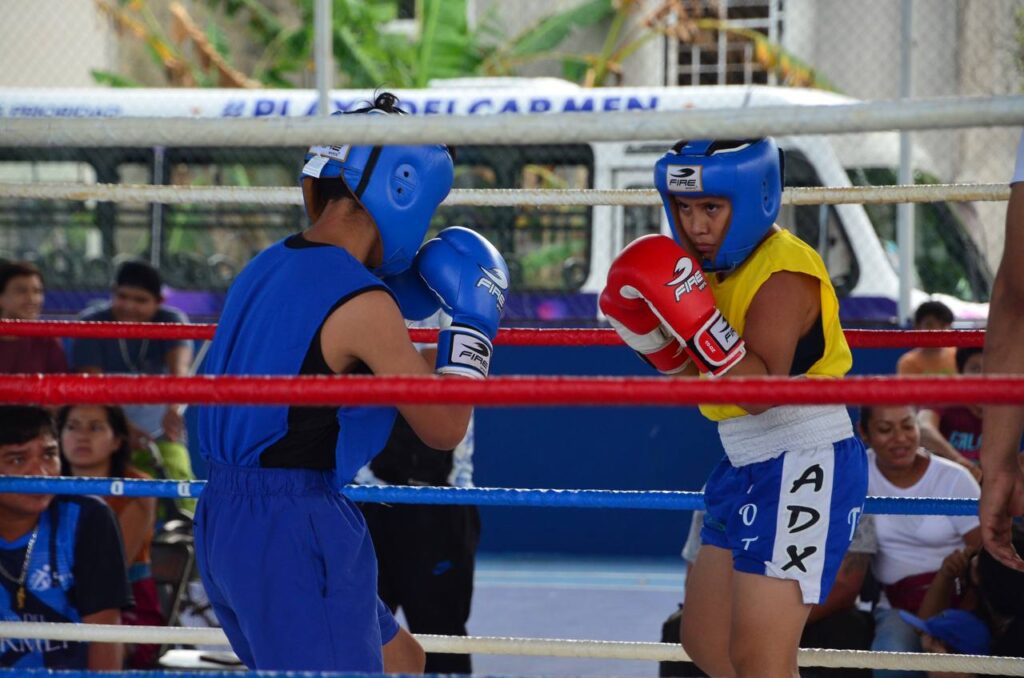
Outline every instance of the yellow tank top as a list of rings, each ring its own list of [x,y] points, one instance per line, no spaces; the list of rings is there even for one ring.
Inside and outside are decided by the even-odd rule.
[[[852,367],[852,356],[840,324],[838,300],[823,262],[817,252],[789,231],[775,231],[759,245],[742,265],[720,281],[714,274],[706,275],[720,311],[741,336],[744,331],[747,311],[758,290],[774,272],[787,271],[805,274],[820,280],[821,314],[824,348],[822,356],[804,373],[809,377],[842,377]],[[737,405],[714,405],[700,405],[701,414],[716,422],[749,414]]]

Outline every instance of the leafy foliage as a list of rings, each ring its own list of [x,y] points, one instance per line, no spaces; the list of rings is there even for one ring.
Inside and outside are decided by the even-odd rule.
[[[759,33],[706,15],[706,6],[698,0],[665,0],[654,4],[640,0],[583,0],[567,9],[546,14],[515,36],[508,36],[494,3],[473,29],[467,22],[467,0],[417,0],[416,28],[411,32],[391,30],[398,13],[396,0],[332,0],[332,35],[336,86],[356,88],[421,88],[434,79],[479,75],[496,76],[514,75],[525,65],[540,62],[560,62],[564,77],[588,86],[612,85],[621,80],[624,61],[651,40],[663,36],[683,42],[700,42],[722,30],[751,41],[755,60],[765,69],[775,72],[785,84],[833,89],[818,72]],[[293,0],[293,12],[281,12],[279,0],[195,0],[209,17],[202,31],[179,0],[169,3],[172,21],[168,32],[156,18],[145,0],[93,0],[120,32],[141,42],[153,61],[163,68],[171,86],[265,86],[283,88],[310,86],[314,70],[314,0]],[[575,32],[608,24],[599,52],[558,51]],[[248,76],[235,66],[230,46],[240,44],[240,35],[254,56],[247,65]],[[120,74],[96,71],[94,80],[110,86],[134,86],[134,81]]]

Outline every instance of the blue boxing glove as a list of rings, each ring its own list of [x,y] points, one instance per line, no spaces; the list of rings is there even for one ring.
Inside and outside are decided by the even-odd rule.
[[[440,232],[437,237],[424,244],[417,255],[415,265],[422,279],[438,298],[442,308],[452,319],[451,326],[439,332],[436,371],[441,374],[455,374],[477,378],[487,377],[493,350],[492,342],[497,333],[500,317],[504,308],[509,278],[508,268],[501,254],[484,238],[472,230],[462,227],[450,227]]]
[[[389,288],[399,306],[402,316],[407,320],[417,321],[425,319],[435,314],[441,308],[438,298],[423,280],[418,271],[417,260],[414,259],[410,267],[404,272],[381,279]]]

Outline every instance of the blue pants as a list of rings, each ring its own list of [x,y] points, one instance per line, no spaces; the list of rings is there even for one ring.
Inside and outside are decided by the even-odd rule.
[[[874,611],[875,627],[875,634],[870,650],[875,651],[902,652],[922,652],[921,640],[917,632],[899,616],[898,610],[894,609],[876,607]],[[918,671],[901,671],[882,669],[873,669],[873,678],[925,678],[926,673]]]
[[[396,620],[377,595],[377,567],[373,546],[360,510],[333,488],[333,472],[292,469],[245,468],[211,464],[210,478],[196,508],[195,533],[197,561],[205,590],[235,652],[250,669],[286,670],[383,672],[382,647],[399,631]]]

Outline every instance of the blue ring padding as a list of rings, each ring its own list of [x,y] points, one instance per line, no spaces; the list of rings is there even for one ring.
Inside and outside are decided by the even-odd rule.
[[[666,510],[695,510],[704,508],[702,493],[681,491],[625,491],[621,490],[474,488],[388,486],[360,486],[348,485],[341,492],[353,501],[381,503],[540,507],[649,509]],[[176,498],[199,496],[206,481],[183,481],[94,478],[53,478],[0,476],[0,492],[13,492],[33,494],[57,494]],[[865,513],[907,515],[976,515],[978,500],[962,498],[926,498],[870,497],[865,502]]]

